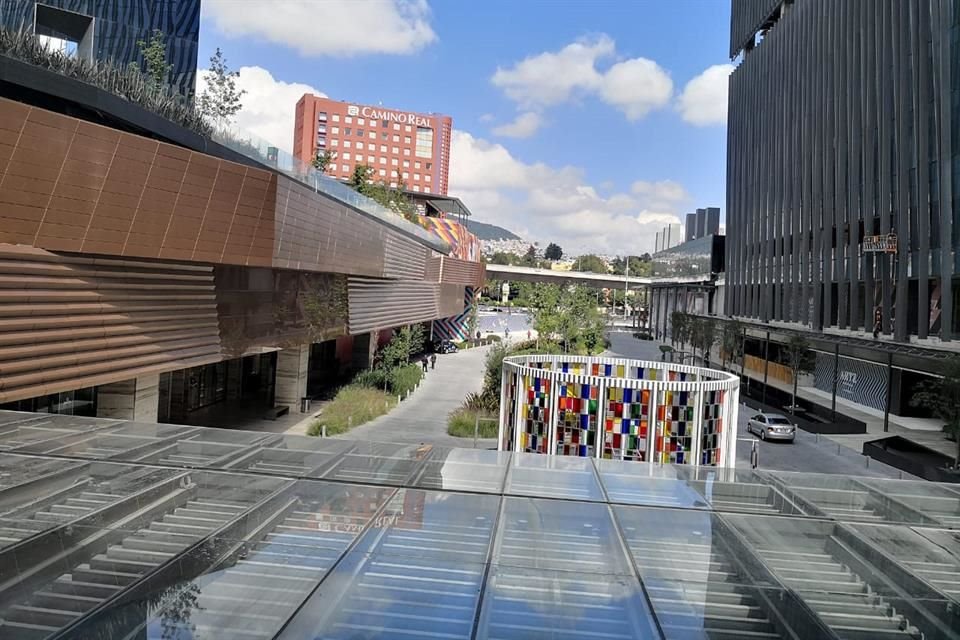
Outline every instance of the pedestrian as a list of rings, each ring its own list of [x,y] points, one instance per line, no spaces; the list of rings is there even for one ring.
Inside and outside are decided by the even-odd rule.
[[[481,338],[481,334],[480,330],[477,330],[476,334],[476,338],[478,342]]]
[[[423,373],[427,373],[428,369],[428,363],[427,358],[425,355],[421,360],[422,367]]]
[[[527,333],[527,339],[528,341],[531,340],[531,332],[528,328]]]
[[[430,357],[430,361],[431,369],[435,369],[435,366],[437,358],[436,353],[432,353]]]
[[[505,327],[504,330],[504,338],[507,339],[509,338],[509,328]]]

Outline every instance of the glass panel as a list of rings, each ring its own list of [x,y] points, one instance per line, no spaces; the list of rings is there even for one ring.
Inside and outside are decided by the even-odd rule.
[[[535,454],[514,454],[507,481],[506,494],[568,498],[597,501],[604,499],[593,468],[592,460],[587,459],[562,456],[547,456]]]
[[[867,478],[862,478],[862,482],[890,497],[907,504],[914,509],[932,518],[940,525],[952,528],[960,528],[960,492],[955,485],[950,485],[928,482],[917,482]]]
[[[678,467],[668,465],[625,463],[601,460],[597,464],[600,477],[610,501],[631,504],[685,508],[708,508],[708,502],[685,480],[678,478],[675,471]]]
[[[306,638],[352,639],[357,638],[470,638],[500,497],[441,493],[416,490],[400,490],[354,548],[291,622],[281,637],[299,640]]]
[[[431,454],[434,448],[430,445],[403,445],[384,443],[364,443],[357,443],[344,455],[333,461],[332,466],[311,473],[309,477],[320,477],[351,482],[361,482],[400,486],[412,481],[415,472]]]
[[[506,452],[466,449],[453,449],[441,454],[436,454],[431,457],[415,484],[416,487],[449,490],[463,490],[490,493],[501,493],[511,454]]]

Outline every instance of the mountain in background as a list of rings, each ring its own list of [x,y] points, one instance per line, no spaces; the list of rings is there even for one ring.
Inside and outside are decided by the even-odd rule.
[[[468,219],[467,224],[467,229],[481,240],[496,240],[501,239],[510,240],[514,239],[518,240],[521,239],[519,236],[501,227]]]

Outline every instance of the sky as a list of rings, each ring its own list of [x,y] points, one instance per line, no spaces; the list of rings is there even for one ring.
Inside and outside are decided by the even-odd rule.
[[[655,232],[698,207],[725,206],[725,161],[728,60],[729,0],[484,0],[203,0],[198,66],[206,68],[210,56],[219,46],[246,93],[236,125],[291,151],[295,103],[305,92],[403,110],[449,114],[454,119],[449,193],[461,198],[476,220],[500,225],[535,243],[557,242],[567,253],[639,254],[653,249]]]

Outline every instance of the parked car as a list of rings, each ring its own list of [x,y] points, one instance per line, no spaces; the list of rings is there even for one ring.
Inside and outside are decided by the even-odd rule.
[[[454,353],[458,351],[457,347],[452,341],[446,340],[435,342],[434,347],[434,352],[441,354],[445,354]]]
[[[795,440],[796,427],[788,418],[780,414],[768,413],[759,413],[754,415],[748,420],[747,429],[748,431],[757,435],[763,440],[782,440],[792,442]]]

